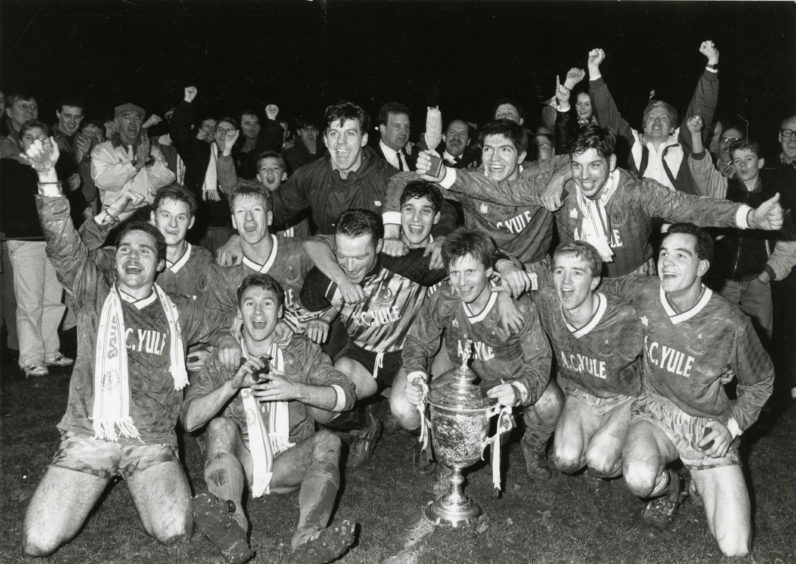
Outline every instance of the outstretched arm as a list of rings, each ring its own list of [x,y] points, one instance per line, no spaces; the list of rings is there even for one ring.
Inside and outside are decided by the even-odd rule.
[[[704,123],[709,124],[713,123],[714,116],[718,101],[719,82],[718,73],[719,52],[712,41],[702,41],[699,50],[707,59],[707,65],[699,79],[685,114],[685,119],[695,116],[701,117]],[[685,145],[689,151],[692,150],[692,138],[689,133],[680,128],[679,140],[681,144]],[[702,141],[705,142],[708,132],[702,131]]]
[[[588,55],[589,89],[594,105],[594,112],[601,126],[612,128],[619,136],[624,137],[631,145],[633,140],[633,133],[630,125],[620,113],[606,83],[602,77],[600,68],[606,57],[605,52],[600,48],[590,50]]]

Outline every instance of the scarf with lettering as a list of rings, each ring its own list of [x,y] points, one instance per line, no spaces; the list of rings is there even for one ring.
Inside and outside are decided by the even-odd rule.
[[[618,184],[619,176],[618,171],[612,171],[597,198],[593,200],[584,196],[576,182],[576,202],[583,219],[581,225],[581,239],[593,245],[600,254],[603,261],[612,262],[614,254],[609,245],[611,230],[610,223],[606,209],[606,205],[614,194]]]
[[[279,454],[295,445],[289,441],[290,426],[288,401],[269,401],[260,403],[253,395],[250,388],[243,388],[240,393],[246,417],[250,451],[252,458],[252,497],[259,497],[270,492],[270,484],[273,474],[273,460]],[[284,371],[284,356],[281,348],[274,343],[271,348],[270,353],[272,366],[280,371]],[[246,348],[244,339],[241,337],[240,341],[245,358],[251,358]]]
[[[111,441],[118,441],[121,437],[141,439],[140,434],[130,414],[130,390],[126,341],[126,331],[123,318],[122,299],[118,289],[114,285],[105,300],[100,315],[95,355],[94,380],[93,420],[94,438]],[[185,354],[179,322],[178,309],[156,283],[153,288],[163,308],[169,327],[169,371],[173,379],[175,390],[180,390],[189,384],[184,358]]]

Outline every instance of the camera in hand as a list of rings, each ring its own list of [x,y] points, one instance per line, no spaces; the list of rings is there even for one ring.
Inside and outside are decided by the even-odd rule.
[[[264,368],[259,368],[252,371],[252,377],[255,383],[264,382],[270,381],[267,376],[270,372],[270,361],[272,357],[269,355],[263,355],[259,357],[260,361],[264,364]],[[246,358],[242,358],[240,364],[242,365],[246,362]]]

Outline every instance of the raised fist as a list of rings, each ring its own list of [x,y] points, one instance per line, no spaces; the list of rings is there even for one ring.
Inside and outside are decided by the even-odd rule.
[[[567,87],[566,84],[561,84],[560,79],[558,75],[556,75],[556,99],[559,105],[564,105],[569,101],[571,92],[571,88]]]
[[[268,104],[265,108],[265,113],[269,120],[275,120],[279,113],[279,109],[277,105],[273,104]]]
[[[586,74],[584,70],[574,67],[567,72],[567,73],[564,85],[570,90],[574,88],[577,84],[585,78]]]
[[[707,40],[701,43],[699,50],[708,60],[708,64],[717,64],[719,60],[719,52],[715,45],[713,41]]]
[[[703,122],[700,116],[696,115],[689,118],[686,123],[688,130],[692,133],[697,134],[701,132],[703,127]]]
[[[588,58],[588,64],[591,65],[600,66],[604,61],[606,57],[605,53],[601,48],[596,48],[589,51]]]
[[[184,89],[184,98],[186,102],[190,103],[194,100],[198,93],[197,87],[193,86],[189,86]]]

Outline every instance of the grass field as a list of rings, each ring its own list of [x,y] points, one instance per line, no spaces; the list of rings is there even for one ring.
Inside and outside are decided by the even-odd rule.
[[[516,444],[510,450],[504,496],[493,500],[488,466],[469,473],[467,491],[479,500],[487,515],[476,530],[438,530],[422,542],[410,561],[423,563],[512,562],[638,562],[663,563],[731,561],[722,556],[707,530],[702,508],[687,501],[668,530],[649,529],[639,519],[644,504],[629,493],[619,479],[593,492],[587,479],[559,474],[543,485],[533,484],[525,477],[521,451]],[[56,448],[59,437],[55,427],[66,406],[69,371],[57,372],[46,378],[23,379],[11,354],[2,358],[0,418],[2,446],[0,563],[23,562],[19,549],[24,512],[30,498]],[[411,437],[400,433],[381,439],[371,462],[346,475],[335,519],[354,519],[361,527],[357,545],[340,561],[347,563],[375,563],[388,556],[385,548],[392,534],[413,521],[432,497],[432,478],[415,475],[409,460]],[[752,496],[755,530],[753,551],[748,558],[732,560],[760,563],[796,563],[796,409],[785,407],[768,413],[745,435],[743,453]],[[68,563],[98,563],[221,562],[208,542],[196,535],[190,543],[166,548],[144,534],[124,482],[112,485],[75,540],[58,551],[49,561]],[[298,517],[298,494],[249,500],[248,509],[253,527],[252,540],[258,551],[256,562],[278,562],[289,550],[289,541]],[[204,491],[201,456],[192,436],[184,440],[184,458],[194,490]],[[75,349],[66,337],[65,352]]]

